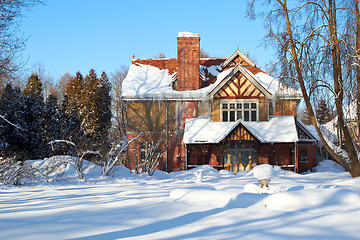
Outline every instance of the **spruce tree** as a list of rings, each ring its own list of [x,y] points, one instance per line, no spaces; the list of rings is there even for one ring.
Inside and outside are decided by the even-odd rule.
[[[97,137],[100,142],[105,142],[108,137],[110,126],[111,128],[111,115],[112,117],[111,108],[111,98],[110,94],[111,90],[111,86],[108,78],[105,72],[103,72],[100,78],[100,80],[96,93],[96,108],[99,121],[99,123],[97,129]]]
[[[44,118],[44,131],[45,139],[46,143],[50,143],[51,141],[60,139],[60,115],[56,96],[52,94],[50,94],[47,99],[45,103]]]
[[[99,116],[97,113],[97,106],[96,102],[97,94],[97,89],[99,84],[99,80],[94,70],[92,68],[87,76],[86,74],[84,85],[84,92],[82,96],[80,107],[81,111],[81,118],[82,122],[81,126],[85,133],[88,137],[94,140],[97,135],[97,128],[99,124]]]
[[[32,74],[29,78],[23,93],[22,93],[25,99],[25,111],[24,120],[27,124],[28,144],[23,147],[27,150],[28,154],[27,158],[35,159],[39,158],[43,158],[46,154],[47,144],[45,141],[44,130],[44,109],[43,88],[42,84],[40,80],[36,74]]]
[[[0,155],[5,158],[12,158],[16,160],[25,160],[27,153],[26,149],[24,148],[28,143],[27,124],[25,120],[25,101],[19,89],[14,89],[9,83],[4,89],[1,96],[0,101],[0,114],[6,119],[0,118]]]
[[[325,124],[331,120],[332,118],[331,110],[329,108],[326,102],[323,98],[320,98],[320,100],[316,110],[315,109],[317,121],[321,124]]]

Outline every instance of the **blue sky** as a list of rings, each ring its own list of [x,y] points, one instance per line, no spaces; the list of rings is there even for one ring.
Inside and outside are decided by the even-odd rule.
[[[47,0],[44,5],[40,5],[25,11],[20,30],[28,37],[26,49],[23,53],[25,57],[29,57],[27,68],[37,64],[43,65],[48,75],[56,80],[66,72],[74,75],[78,71],[86,75],[92,67],[99,74],[103,71],[109,74],[113,73],[122,66],[130,64],[133,54],[138,58],[152,58],[162,51],[167,57],[176,58],[176,37],[178,32],[187,31],[200,34],[201,40],[200,45],[207,52],[218,57],[228,57],[238,48],[245,53],[249,52],[251,57],[255,59],[259,67],[264,68],[267,63],[274,60],[272,48],[265,48],[262,42],[265,32],[262,19],[251,21],[246,18],[246,0],[229,0],[225,2],[209,0],[157,1],[87,0]]]

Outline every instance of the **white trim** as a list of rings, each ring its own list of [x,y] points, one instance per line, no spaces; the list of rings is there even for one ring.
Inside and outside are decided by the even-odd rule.
[[[252,67],[255,67],[256,66],[255,63],[254,63],[244,54],[238,49],[226,60],[225,60],[221,66],[224,68],[237,56],[241,57],[242,59]]]
[[[237,65],[218,85],[213,88],[209,95],[210,98],[213,98],[216,93],[236,74],[239,70],[256,88],[258,88],[260,92],[264,94],[265,98],[273,98],[273,96],[262,84],[258,82],[256,78],[253,74],[249,74],[249,73],[245,68],[240,65]]]

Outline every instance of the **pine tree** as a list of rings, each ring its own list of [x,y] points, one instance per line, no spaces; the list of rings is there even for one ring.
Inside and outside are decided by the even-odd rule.
[[[299,111],[299,115],[298,118],[306,125],[310,125],[312,124],[311,121],[309,113],[306,107],[305,108]]]
[[[98,141],[103,142],[105,142],[108,137],[109,133],[109,130],[111,126],[111,115],[112,117],[111,108],[111,98],[110,94],[111,90],[111,86],[108,78],[105,72],[103,72],[100,79],[96,92],[96,109],[98,117],[97,136]]]
[[[323,98],[320,98],[320,100],[317,109],[315,110],[316,114],[317,121],[321,124],[325,124],[331,120],[332,118],[331,110],[329,108],[326,102]]]
[[[96,100],[97,91],[99,84],[99,80],[94,70],[92,68],[87,76],[86,74],[84,85],[84,93],[82,96],[80,105],[81,113],[81,126],[87,136],[93,139],[95,139],[97,135],[97,128],[99,124],[99,116],[97,113],[97,107]]]
[[[80,72],[77,72],[75,76],[70,78],[65,87],[65,94],[67,97],[67,108],[66,110],[68,114],[73,115],[77,115],[77,117],[80,117],[80,110],[81,100],[83,95],[84,89],[84,79]]]
[[[80,121],[78,116],[76,112],[71,111],[69,106],[68,99],[68,95],[66,94],[59,108],[59,140],[67,140],[72,142],[76,144],[76,145],[80,144],[82,134],[80,126]],[[71,155],[75,157],[76,153],[72,147],[67,144],[56,144],[54,149],[52,149],[52,153],[56,155]]]
[[[43,100],[43,86],[37,74],[32,74],[29,78],[27,83],[23,91],[23,96],[35,98],[39,98],[39,100]]]
[[[19,89],[14,89],[9,83],[4,89],[1,96],[0,103],[0,113],[7,121],[0,117],[0,155],[5,158],[12,158],[16,160],[24,160],[27,155],[26,149],[23,147],[28,144],[27,125],[25,120],[25,101]]]
[[[52,94],[50,94],[45,103],[44,118],[44,133],[47,144],[48,143],[54,140],[60,139],[60,115],[56,96]]]
[[[24,120],[27,124],[28,145],[24,146],[28,153],[27,158],[35,159],[44,157],[46,155],[47,143],[45,142],[44,129],[44,108],[43,89],[42,84],[40,80],[36,74],[32,74],[29,78],[23,93],[22,93],[25,99],[25,111]]]

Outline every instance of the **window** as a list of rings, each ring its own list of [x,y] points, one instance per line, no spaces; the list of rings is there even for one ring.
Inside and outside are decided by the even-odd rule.
[[[143,143],[139,143],[139,159],[141,163],[144,163],[146,159],[146,147],[144,146],[147,146]]]
[[[300,161],[303,162],[307,162],[307,150],[305,149],[301,150],[300,151]]]
[[[258,119],[258,103],[256,102],[251,101],[247,100],[222,100],[221,107],[221,113],[222,121],[227,122],[229,121],[232,122],[242,119],[245,121],[257,121]]]

